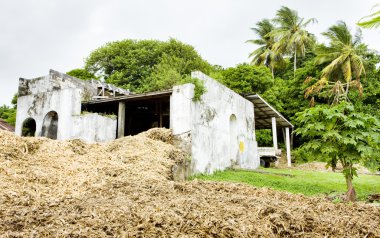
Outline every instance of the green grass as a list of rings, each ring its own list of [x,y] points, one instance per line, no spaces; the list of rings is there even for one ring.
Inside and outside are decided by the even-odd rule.
[[[305,171],[301,170],[264,168],[260,168],[260,170],[271,173],[269,174],[264,174],[251,171],[241,170],[234,170],[220,171],[210,175],[198,175],[192,178],[195,179],[217,181],[225,181],[243,183],[258,187],[268,187],[277,190],[287,191],[293,193],[300,193],[308,196],[317,195],[325,195],[333,193],[342,193],[346,192],[346,187],[345,180],[342,173]],[[365,200],[369,194],[380,193],[380,176],[368,175],[360,175],[354,178],[354,186],[359,200]],[[294,175],[294,177],[282,176],[278,174],[287,174]]]

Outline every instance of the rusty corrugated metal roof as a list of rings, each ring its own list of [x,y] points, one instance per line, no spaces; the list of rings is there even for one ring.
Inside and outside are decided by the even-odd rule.
[[[5,121],[1,119],[0,120],[0,129],[9,131],[14,132],[15,130],[15,128],[11,125]]]
[[[277,127],[286,128],[284,127],[289,127],[294,128],[294,126],[280,113],[275,109],[260,96],[257,94],[252,94],[250,95],[246,95],[245,98],[250,101],[254,104],[255,122],[255,128],[258,129],[271,129],[272,127],[272,117],[275,117],[277,121]]]

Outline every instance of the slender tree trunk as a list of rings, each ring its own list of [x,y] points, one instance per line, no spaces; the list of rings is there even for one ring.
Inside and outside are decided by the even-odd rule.
[[[295,46],[295,48],[294,51],[295,49],[294,54],[294,80],[296,76],[296,67],[297,55],[297,51]]]
[[[353,186],[352,182],[352,178],[348,178],[350,179],[346,179],[347,186],[348,190],[346,193],[346,197],[345,199],[348,203],[348,201],[352,202],[356,201],[356,192]]]
[[[274,81],[274,67],[272,65],[271,68],[272,78]]]
[[[345,200],[347,202],[352,202],[356,201],[356,192],[353,185],[352,181],[353,179],[353,175],[352,164],[351,163],[347,164],[343,164],[343,169],[348,171],[344,174],[345,176],[347,186],[347,190]]]
[[[348,97],[349,88],[350,82],[352,80],[349,80],[347,81],[346,94],[347,99]]]
[[[337,164],[337,161],[333,159],[331,163],[331,167],[333,172],[335,172]]]

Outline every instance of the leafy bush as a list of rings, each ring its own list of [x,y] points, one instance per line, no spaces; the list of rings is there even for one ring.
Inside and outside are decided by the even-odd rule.
[[[347,196],[347,200],[355,200],[356,194],[352,184],[353,177],[357,175],[356,170],[353,166],[356,163],[361,163],[366,166],[370,166],[374,169],[380,169],[380,122],[374,117],[364,113],[356,112],[354,106],[348,102],[344,101],[339,104],[333,106],[325,105],[320,105],[306,110],[297,114],[296,121],[302,126],[295,130],[297,135],[300,135],[309,141],[299,147],[303,154],[311,158],[315,158],[327,162],[328,166],[335,167],[339,160],[343,166],[343,173],[345,177],[348,189]]]

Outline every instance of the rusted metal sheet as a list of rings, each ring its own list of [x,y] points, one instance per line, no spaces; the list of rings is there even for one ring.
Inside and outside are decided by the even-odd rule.
[[[15,130],[15,128],[11,125],[5,121],[1,119],[0,120],[0,129],[9,131],[14,132]]]

